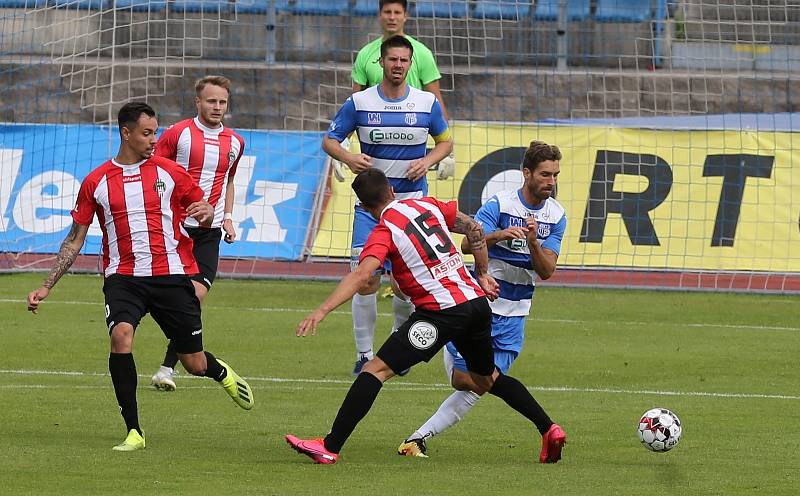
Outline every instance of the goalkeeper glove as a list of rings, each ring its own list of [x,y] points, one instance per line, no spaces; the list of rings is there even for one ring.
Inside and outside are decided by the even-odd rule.
[[[331,168],[335,177],[337,181],[341,182],[345,182],[345,172],[349,170],[348,166],[342,162],[332,157],[331,158]],[[345,138],[341,143],[342,148],[349,151],[350,145],[349,138]]]
[[[455,159],[454,154],[452,151],[450,154],[439,162],[437,169],[436,176],[438,180],[444,180],[453,177],[455,172]]]

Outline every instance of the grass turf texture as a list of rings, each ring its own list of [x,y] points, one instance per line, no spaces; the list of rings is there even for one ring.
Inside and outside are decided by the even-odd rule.
[[[541,438],[528,423],[498,399],[487,395],[460,424],[429,442],[429,460],[396,456],[397,445],[432,413],[448,393],[440,357],[415,367],[407,377],[391,380],[347,443],[336,466],[315,466],[283,442],[285,432],[308,438],[325,434],[350,383],[354,355],[348,304],[326,319],[315,337],[297,338],[292,331],[298,320],[333,289],[328,283],[218,280],[204,305],[205,347],[228,362],[253,385],[257,406],[249,412],[238,409],[214,382],[181,374],[176,393],[156,392],[148,384],[163,355],[165,338],[148,316],[138,329],[134,352],[138,369],[140,418],[147,437],[147,450],[125,454],[110,450],[126,436],[107,372],[108,342],[99,276],[65,276],[34,316],[25,311],[24,296],[41,282],[42,274],[0,275],[3,356],[0,377],[0,429],[4,456],[0,457],[1,494],[311,494],[589,494],[593,495],[724,494],[796,495],[800,484],[800,436],[794,428],[800,421],[800,372],[796,357],[800,342],[797,297],[727,294],[538,288],[527,329],[526,346],[510,372],[523,381],[569,436],[563,460],[554,466],[536,463]],[[673,409],[684,423],[684,436],[677,448],[666,454],[649,453],[636,440],[638,416],[655,405]],[[377,342],[384,340],[391,325],[389,300],[380,301]]]

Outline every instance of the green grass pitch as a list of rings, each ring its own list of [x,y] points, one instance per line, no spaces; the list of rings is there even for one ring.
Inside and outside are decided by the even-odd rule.
[[[155,392],[148,384],[163,355],[165,338],[148,316],[138,329],[134,352],[138,369],[140,418],[147,437],[147,450],[129,454],[110,450],[125,434],[107,371],[108,342],[99,276],[65,276],[35,316],[25,311],[24,297],[41,282],[43,274],[0,275],[1,350],[0,379],[0,494],[19,495],[227,494],[301,495],[420,494],[584,495],[739,494],[797,495],[800,490],[800,389],[798,297],[762,295],[538,288],[522,354],[511,369],[569,435],[562,461],[555,465],[537,464],[540,437],[530,424],[495,397],[487,395],[460,424],[429,442],[429,460],[396,456],[396,446],[434,411],[449,393],[440,356],[415,367],[408,376],[390,381],[344,448],[337,466],[318,466],[290,449],[282,438],[287,432],[303,437],[324,436],[352,379],[350,375],[354,354],[348,304],[323,321],[318,337],[296,338],[294,325],[333,289],[330,283],[218,280],[204,306],[205,347],[234,366],[253,386],[257,404],[250,413],[239,409],[213,381],[180,375],[176,393]],[[684,423],[684,439],[671,453],[649,453],[639,443],[635,432],[639,415],[655,405],[673,409]],[[390,301],[382,300],[377,336],[380,343],[390,328]]]

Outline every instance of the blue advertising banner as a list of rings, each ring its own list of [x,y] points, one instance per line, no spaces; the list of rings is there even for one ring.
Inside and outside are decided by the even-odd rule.
[[[74,205],[81,180],[93,169],[114,155],[119,145],[119,136],[115,127],[88,125],[0,125],[0,252],[56,253],[72,222],[70,211]],[[236,191],[233,219],[237,232],[237,241],[231,245],[222,243],[221,256],[252,257],[295,260],[303,255],[316,198],[325,177],[325,157],[320,148],[321,132],[308,132],[237,130],[245,138],[246,146],[234,180]],[[91,226],[83,254],[99,254],[101,232],[96,223]]]

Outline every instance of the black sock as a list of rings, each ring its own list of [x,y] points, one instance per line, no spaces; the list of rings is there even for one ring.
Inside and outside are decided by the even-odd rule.
[[[209,377],[213,379],[218,382],[221,382],[227,375],[227,371],[217,360],[214,355],[206,351],[204,353],[206,357],[207,361],[207,366],[206,370],[205,377]]]
[[[168,343],[168,344],[164,358],[162,362],[162,366],[174,369],[178,362],[179,361],[177,353],[171,340]]]
[[[136,394],[137,382],[137,374],[134,359],[132,353],[115,353],[111,352],[109,356],[109,368],[117,400],[119,406],[128,431],[135,429],[141,434],[142,432],[139,424]]]
[[[492,388],[489,392],[505,401],[509,406],[533,422],[541,434],[545,434],[553,423],[549,417],[523,384],[515,378],[502,374],[500,374],[496,379]]]
[[[382,382],[370,373],[361,372],[351,386],[341,406],[333,423],[330,433],[325,437],[324,442],[326,449],[333,453],[338,453],[357,425],[369,411],[382,386]]]

